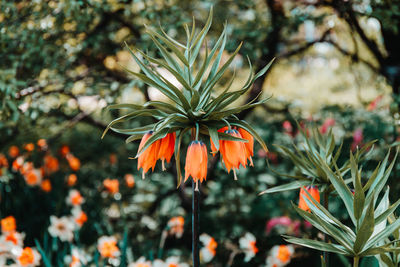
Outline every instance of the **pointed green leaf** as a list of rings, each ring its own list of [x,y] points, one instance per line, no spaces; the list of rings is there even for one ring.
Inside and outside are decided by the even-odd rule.
[[[300,238],[299,238],[283,235],[285,241],[302,246],[314,249],[321,251],[331,252],[345,255],[349,255],[351,254],[347,251],[346,251],[344,247],[339,245],[328,243],[323,242],[315,240]]]
[[[274,193],[279,192],[284,192],[301,188],[301,187],[306,186],[311,184],[311,181],[306,180],[304,181],[297,181],[289,182],[289,183],[278,186],[273,187],[259,193],[259,195],[266,194]]]
[[[372,200],[369,205],[364,218],[357,232],[356,233],[356,239],[354,245],[354,253],[358,253],[362,251],[364,246],[373,233],[375,224],[374,213],[374,204]]]

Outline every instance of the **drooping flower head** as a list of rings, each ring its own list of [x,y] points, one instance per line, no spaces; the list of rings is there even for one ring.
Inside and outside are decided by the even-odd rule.
[[[215,156],[219,149],[217,149],[210,136],[211,152],[213,156]],[[221,128],[218,131],[218,132],[223,133],[227,130],[228,130],[228,127],[226,126]],[[219,146],[220,148],[222,144],[222,140],[219,140]]]
[[[198,189],[198,181],[202,182],[206,179],[207,173],[207,168],[208,158],[206,145],[201,141],[192,141],[189,146],[187,151],[185,167],[185,182],[190,175],[196,183],[196,189]]]
[[[246,167],[247,163],[246,154],[246,148],[245,143],[240,141],[222,140],[221,143],[220,152],[222,156],[224,164],[227,169],[229,174],[231,169],[233,169],[235,180],[237,180],[236,171],[241,166]],[[235,129],[227,130],[226,129],[225,133],[234,137],[242,138],[241,134]]]
[[[145,172],[146,174],[151,167],[152,171],[153,171],[155,166],[158,159],[158,155],[160,147],[160,142],[158,139],[143,151],[141,153],[138,157],[138,163],[137,167],[138,171],[141,167],[142,169],[142,177],[144,180],[145,176]],[[150,131],[143,136],[140,143],[138,151],[141,151],[145,144],[148,139],[153,135],[153,131]]]
[[[307,194],[305,191],[306,190],[319,204],[320,200],[320,196],[319,191],[317,186],[306,186],[308,187],[303,187],[300,189],[299,202],[299,208],[305,211],[311,212],[310,211],[310,209],[305,200],[305,197],[311,201],[311,199]]]
[[[174,132],[172,133],[168,133],[164,138],[160,139],[160,146],[158,155],[158,159],[161,159],[162,163],[162,169],[165,170],[165,163],[163,162],[167,161],[167,163],[170,163],[170,161],[174,153],[175,147],[176,133]]]

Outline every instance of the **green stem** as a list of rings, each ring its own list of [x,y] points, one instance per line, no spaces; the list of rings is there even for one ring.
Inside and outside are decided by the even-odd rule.
[[[357,256],[353,258],[355,259],[354,260],[353,267],[358,267],[359,265],[359,257]]]

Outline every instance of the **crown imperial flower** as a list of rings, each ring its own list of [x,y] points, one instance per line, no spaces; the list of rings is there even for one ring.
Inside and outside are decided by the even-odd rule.
[[[163,30],[159,32],[146,26],[147,32],[160,52],[161,58],[155,58],[141,51],[133,50],[127,45],[128,50],[139,67],[141,72],[136,72],[126,69],[133,76],[163,94],[168,99],[164,101],[149,101],[141,105],[127,103],[111,105],[108,109],[127,109],[128,113],[111,121],[105,130],[102,137],[111,129],[116,132],[129,135],[127,143],[141,139],[137,156],[138,160],[138,169],[142,168],[142,177],[150,168],[154,170],[158,158],[162,161],[162,168],[165,169],[164,161],[170,161],[174,152],[179,186],[182,180],[182,174],[180,162],[181,145],[187,132],[191,131],[192,136],[191,140],[197,142],[204,137],[209,137],[211,141],[211,150],[213,154],[220,151],[228,173],[232,168],[236,179],[236,170],[247,165],[247,160],[253,165],[252,160],[254,139],[260,143],[263,149],[267,152],[267,147],[262,139],[249,124],[235,115],[245,110],[264,104],[268,99],[255,99],[241,106],[230,107],[229,105],[250,90],[255,81],[261,76],[265,74],[271,65],[272,61],[257,73],[253,72],[251,62],[249,62],[251,71],[244,85],[237,91],[229,91],[234,79],[235,75],[221,93],[216,93],[214,89],[219,83],[241,48],[241,43],[226,61],[222,62],[222,56],[227,43],[228,30],[225,28],[210,50],[206,38],[212,22],[212,8],[206,23],[201,31],[196,31],[194,24],[191,31],[187,28],[187,38],[186,43],[182,43],[167,35]],[[205,143],[193,143],[189,145],[186,161],[185,172],[185,181],[190,176],[196,181],[202,181],[206,179],[207,171],[207,149]],[[140,117],[151,117],[155,123],[144,125],[130,130],[116,126],[121,123]],[[166,76],[172,76],[176,82],[171,82]],[[193,161],[194,158],[200,162]]]
[[[208,158],[206,145],[201,141],[192,141],[189,146],[187,152],[185,168],[185,182],[190,175],[196,183],[196,189],[198,189],[198,181],[202,182],[206,179],[207,173],[207,166]]]
[[[319,204],[320,200],[320,196],[319,191],[317,186],[306,186],[308,187],[303,187],[300,189],[299,202],[299,208],[305,211],[311,212],[310,211],[310,209],[304,198],[306,198],[311,201],[311,199],[307,194],[305,191],[307,191]]]

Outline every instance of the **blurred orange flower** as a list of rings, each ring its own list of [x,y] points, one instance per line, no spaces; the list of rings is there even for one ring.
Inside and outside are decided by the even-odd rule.
[[[115,153],[111,153],[113,154],[110,154],[109,159],[111,165],[115,165],[117,162],[117,157]]]
[[[176,133],[174,132],[172,133],[168,133],[165,137],[160,140],[160,146],[158,154],[158,158],[161,159],[162,163],[162,170],[166,170],[165,165],[165,161],[167,161],[167,163],[170,163],[171,158],[174,153],[175,145]]]
[[[24,177],[26,183],[31,186],[35,186],[40,184],[42,179],[42,177],[41,172],[37,169],[31,169],[33,170],[29,170],[23,173]]]
[[[81,205],[84,201],[84,199],[79,191],[74,189],[74,190],[69,191],[69,193],[66,200],[67,204],[69,204],[73,206],[77,206]]]
[[[30,171],[34,170],[34,166],[32,162],[24,162],[22,166],[19,170],[22,175],[24,175]],[[17,158],[18,159],[21,157]]]
[[[67,181],[67,185],[70,186],[74,186],[76,184],[77,180],[77,175],[75,174],[72,174],[68,175]]]
[[[98,250],[103,258],[114,258],[118,256],[119,256],[120,252],[117,246],[117,241],[115,237],[113,237],[103,236],[99,238],[98,243]]]
[[[306,202],[304,198],[306,197],[307,199],[311,200],[311,198],[306,194],[305,189],[319,204],[320,202],[320,196],[319,191],[317,186],[306,186],[308,187],[303,187],[300,189],[299,202],[299,208],[305,211],[311,212],[310,211],[310,209]]]
[[[50,192],[52,190],[52,186],[50,180],[48,179],[46,179],[42,181],[41,185],[41,189],[45,192]]]
[[[65,157],[70,153],[70,149],[67,145],[63,145],[60,149],[60,154],[64,157]]]
[[[46,172],[49,174],[53,173],[59,170],[59,164],[58,159],[50,155],[46,155],[44,158],[44,163]]]
[[[190,175],[196,183],[196,190],[198,190],[198,181],[202,182],[206,179],[207,173],[207,168],[208,158],[206,145],[201,141],[192,141],[189,146],[187,151],[185,167],[185,182]]]
[[[35,147],[33,143],[29,143],[25,145],[24,148],[26,150],[29,152],[32,152],[33,151]]]
[[[80,168],[80,161],[77,157],[73,156],[70,152],[69,154],[67,154],[66,158],[69,164],[70,168],[74,171],[78,171]]]
[[[16,221],[14,217],[13,216],[9,216],[1,220],[1,229],[3,233],[12,232],[14,232],[16,229]]]
[[[145,172],[146,174],[151,167],[153,171],[157,161],[158,157],[158,153],[160,146],[160,140],[157,140],[148,147],[139,155],[137,169],[143,168],[142,169],[142,177],[144,180],[145,176]],[[147,140],[152,136],[153,132],[151,131],[150,131],[143,136],[140,143],[138,151],[142,151],[141,150],[144,146]]]
[[[39,253],[35,250],[29,247],[25,247],[20,253],[17,258],[17,263],[18,261],[19,266],[24,266],[29,267],[34,266],[38,266],[41,257]]]
[[[126,174],[124,178],[125,180],[125,184],[126,182],[127,187],[132,188],[133,188],[135,184],[135,180],[133,175],[131,174]]]
[[[11,158],[14,158],[18,156],[19,154],[19,148],[16,146],[11,146],[9,149],[8,153]]]
[[[8,161],[4,154],[1,154],[0,152],[0,168],[3,167],[8,167]]]
[[[178,238],[182,237],[184,230],[184,218],[181,216],[175,216],[177,217],[173,217],[168,221],[167,225],[169,229],[169,231],[168,231],[170,235],[174,235]]]
[[[15,171],[19,171],[23,165],[24,163],[24,159],[21,155],[20,157],[18,157],[13,161],[12,165],[12,169]]]
[[[104,188],[111,194],[115,194],[115,193],[119,192],[119,181],[116,179],[110,179],[108,178],[104,180],[103,183]]]
[[[39,139],[37,142],[38,147],[42,150],[46,150],[47,148],[47,143],[45,139]]]
[[[72,212],[75,223],[80,227],[82,227],[84,223],[86,223],[88,219],[87,215],[86,213],[82,211],[80,207],[77,207],[73,209]]]

